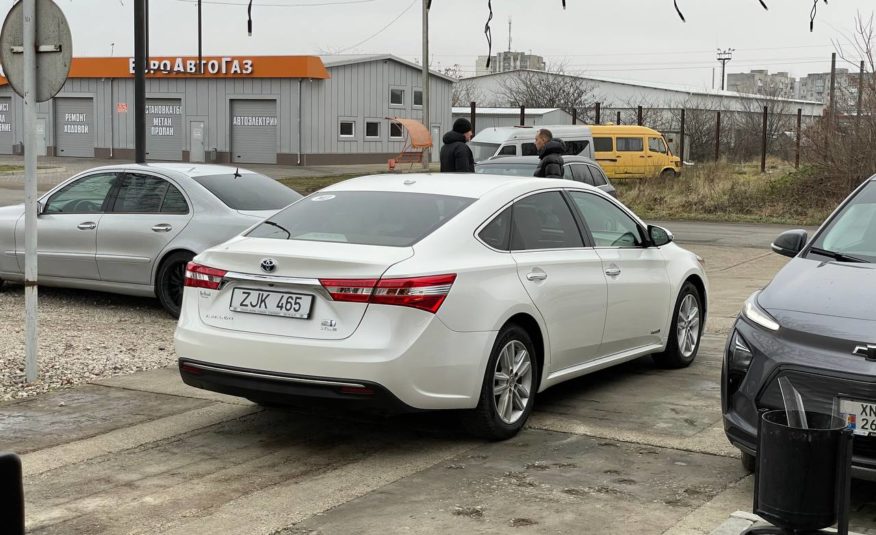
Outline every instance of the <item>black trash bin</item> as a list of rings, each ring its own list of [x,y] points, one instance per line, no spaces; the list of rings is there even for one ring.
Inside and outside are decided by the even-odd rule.
[[[848,492],[850,477],[852,434],[846,428],[846,422],[834,416],[810,412],[806,413],[809,428],[805,429],[789,427],[786,412],[777,410],[762,413],[759,425],[759,442],[755,479],[754,512],[773,525],[786,530],[818,530],[833,525],[840,515],[840,528],[846,519],[848,508]]]

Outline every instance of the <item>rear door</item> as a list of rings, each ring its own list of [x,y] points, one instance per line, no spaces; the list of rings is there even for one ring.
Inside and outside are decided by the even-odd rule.
[[[616,148],[616,155],[618,170],[618,176],[622,178],[640,178],[645,176],[646,172],[646,156],[644,138],[641,136],[618,136],[615,138]]]
[[[96,257],[102,281],[136,284],[151,284],[153,267],[159,255],[188,224],[193,216],[190,204],[180,189],[165,178],[145,173],[126,173],[122,178],[110,210],[105,214],[98,227]]]
[[[659,344],[667,317],[672,311],[670,300],[670,287],[666,260],[659,249],[645,246],[643,231],[635,220],[616,204],[596,193],[573,191],[569,195],[591,234],[606,277],[607,287],[607,309],[602,350],[603,354],[612,354],[653,344]]]
[[[623,173],[619,163],[619,154],[615,152],[615,141],[613,136],[608,135],[594,137],[594,158],[603,168],[608,176],[612,178],[617,178]]]
[[[96,231],[106,209],[112,191],[119,175],[114,172],[100,172],[77,179],[52,195],[47,201],[44,211],[38,218],[38,276],[93,280],[100,279],[95,257],[96,245]],[[24,269],[24,221],[22,217],[16,228],[16,254],[20,268]]]
[[[513,204],[511,248],[521,282],[544,319],[551,346],[551,371],[557,371],[584,363],[599,356],[605,317],[606,283],[600,258],[593,248],[587,247],[564,195],[558,190],[529,195]]]

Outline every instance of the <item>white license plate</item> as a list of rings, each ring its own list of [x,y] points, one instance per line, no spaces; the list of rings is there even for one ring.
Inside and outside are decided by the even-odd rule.
[[[230,307],[231,311],[301,319],[309,318],[312,304],[313,296],[293,293],[244,288],[235,288],[232,293]]]
[[[855,435],[867,436],[876,435],[876,403],[854,400],[840,399],[840,412],[842,416],[846,421],[849,429],[851,429]]]

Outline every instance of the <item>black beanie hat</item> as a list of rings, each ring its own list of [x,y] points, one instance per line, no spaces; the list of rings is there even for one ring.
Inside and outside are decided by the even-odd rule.
[[[471,123],[468,119],[464,118],[458,118],[453,125],[453,131],[462,134],[472,131],[472,127]]]

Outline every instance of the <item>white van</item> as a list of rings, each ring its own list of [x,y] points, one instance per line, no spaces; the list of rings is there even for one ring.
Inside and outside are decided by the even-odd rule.
[[[591,130],[588,126],[580,125],[540,125],[535,126],[493,127],[483,130],[474,137],[469,144],[476,162],[507,156],[532,156],[538,154],[534,144],[537,131],[544,128],[550,130],[554,138],[562,140],[566,146],[566,154],[593,158],[593,139]]]

